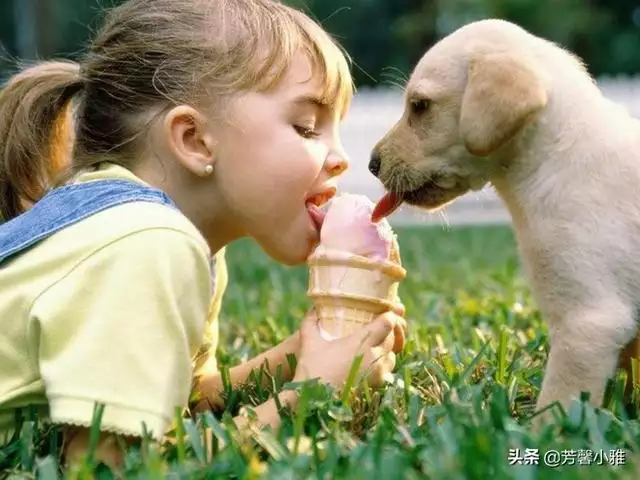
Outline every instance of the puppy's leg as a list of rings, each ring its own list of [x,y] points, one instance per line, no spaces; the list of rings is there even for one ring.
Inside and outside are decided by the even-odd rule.
[[[550,322],[550,352],[540,395],[537,404],[539,410],[558,400],[566,409],[583,391],[590,392],[590,402],[597,406],[601,405],[608,378],[614,375],[621,351],[635,335],[637,328],[632,309],[618,303],[613,307],[610,302],[603,302],[599,308],[572,310],[556,321]]]

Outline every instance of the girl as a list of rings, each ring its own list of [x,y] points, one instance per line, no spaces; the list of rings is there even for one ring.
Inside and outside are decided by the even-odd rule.
[[[65,451],[68,462],[85,451],[95,402],[105,403],[98,459],[115,468],[123,460],[113,434],[134,441],[143,434],[143,425],[159,440],[169,425],[175,408],[188,402],[194,367],[198,368],[195,385],[204,405],[219,404],[222,383],[215,364],[217,317],[226,280],[223,246],[240,237],[253,237],[271,257],[289,266],[303,262],[317,241],[323,215],[319,207],[335,194],[335,179],[348,165],[338,138],[338,126],[352,98],[351,77],[345,57],[325,32],[304,14],[271,0],[131,0],[111,10],[82,63],[48,62],[28,68],[9,80],[0,94],[0,212],[7,222],[0,226],[0,441],[14,429],[15,410],[29,405],[39,407],[41,415],[65,426]],[[233,384],[244,382],[252,369],[267,361],[272,369],[281,363],[286,379],[318,378],[340,387],[356,354],[361,353],[373,385],[394,367],[394,353],[403,348],[405,324],[400,315],[388,311],[361,332],[332,343],[320,338],[311,311],[296,334],[258,357],[231,370]],[[274,399],[255,408],[261,424],[278,426],[279,417]],[[48,187],[70,157],[65,183],[49,191]],[[298,356],[296,372],[287,371],[286,354]],[[279,400],[294,407],[295,393],[287,392]]]

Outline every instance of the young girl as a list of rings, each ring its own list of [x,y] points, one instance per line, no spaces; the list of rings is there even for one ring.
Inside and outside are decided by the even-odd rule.
[[[220,404],[222,383],[215,364],[217,317],[226,280],[223,246],[240,237],[253,237],[272,258],[290,266],[304,261],[317,241],[323,214],[319,207],[335,194],[335,179],[348,165],[338,138],[338,126],[353,94],[347,61],[328,35],[304,14],[271,0],[131,0],[111,10],[82,63],[48,62],[26,69],[9,80],[0,94],[0,211],[6,223],[0,226],[0,446],[14,430],[15,410],[34,405],[53,422],[65,425],[65,453],[71,462],[85,450],[95,402],[105,403],[98,459],[114,467],[123,460],[113,435],[133,441],[143,435],[143,424],[159,441],[171,422],[176,407],[188,402],[194,367],[198,369],[196,387],[203,400],[199,406]],[[287,380],[320,379],[340,387],[358,353],[373,385],[394,367],[394,353],[403,348],[405,323],[399,314],[388,312],[357,334],[330,343],[320,337],[311,311],[295,335],[258,357],[231,370],[232,383],[241,383],[266,360],[272,370],[281,364]],[[273,399],[255,408],[261,424],[277,426],[280,417]],[[48,188],[71,158],[66,182],[53,189]],[[289,372],[285,359],[289,352],[298,357],[296,372]],[[282,393],[281,402],[295,407],[295,393]]]

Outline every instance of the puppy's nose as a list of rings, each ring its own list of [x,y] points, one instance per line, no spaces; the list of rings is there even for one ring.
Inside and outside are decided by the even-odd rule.
[[[375,176],[379,176],[378,175],[380,171],[381,163],[381,159],[380,154],[376,151],[374,150],[371,155],[371,158],[368,167],[369,171]]]

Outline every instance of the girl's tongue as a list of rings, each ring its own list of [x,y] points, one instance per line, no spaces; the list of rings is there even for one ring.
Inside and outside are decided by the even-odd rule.
[[[319,233],[325,218],[326,214],[321,208],[314,204],[309,202],[306,205],[308,212],[316,227]]]
[[[375,223],[388,216],[396,210],[404,202],[401,196],[397,194],[389,192],[387,193],[379,200],[374,209],[371,216],[371,221]]]

